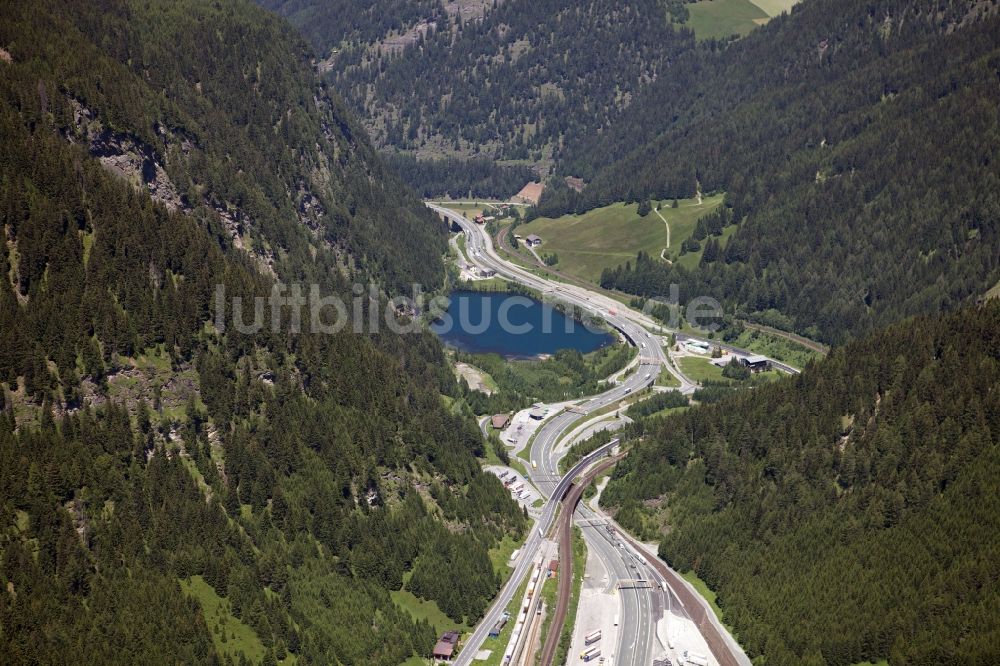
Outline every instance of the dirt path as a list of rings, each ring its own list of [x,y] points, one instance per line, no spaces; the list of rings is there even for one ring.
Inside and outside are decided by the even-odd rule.
[[[657,215],[662,220],[665,225],[667,234],[667,248],[664,248],[664,252],[671,244],[671,232],[670,227],[668,222],[656,208],[654,211]],[[661,252],[661,259],[663,255],[663,252]]]

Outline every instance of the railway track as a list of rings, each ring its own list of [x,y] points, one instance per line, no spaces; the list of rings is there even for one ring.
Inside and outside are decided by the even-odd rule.
[[[624,456],[620,455],[602,462],[584,475],[580,482],[571,486],[562,503],[559,520],[555,528],[557,532],[560,566],[556,607],[540,655],[539,666],[552,666],[556,651],[559,643],[572,594],[573,578],[573,556],[572,535],[573,515],[585,489],[600,473],[617,463]]]

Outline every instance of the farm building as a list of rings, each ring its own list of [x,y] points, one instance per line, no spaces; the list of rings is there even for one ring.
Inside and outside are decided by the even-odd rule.
[[[536,247],[542,243],[542,239],[534,234],[529,234],[525,240],[525,241],[529,247]]]

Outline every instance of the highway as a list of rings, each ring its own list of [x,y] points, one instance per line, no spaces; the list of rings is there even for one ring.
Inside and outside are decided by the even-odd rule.
[[[470,637],[466,640],[460,653],[453,663],[463,666],[468,666],[488,635],[488,631],[500,617],[530,568],[545,535],[552,526],[560,500],[566,494],[575,478],[594,462],[606,456],[612,446],[604,445],[583,458],[557,483],[553,486],[551,494],[543,508],[537,524],[531,531],[520,551],[514,571]]]
[[[611,298],[578,286],[547,280],[498,256],[485,229],[468,220],[461,214],[433,203],[426,203],[429,208],[459,226],[466,235],[466,257],[470,263],[527,286],[578,310],[575,315],[601,318],[639,350],[638,368],[615,386],[578,404],[572,411],[565,410],[549,417],[534,435],[530,455],[537,465],[530,470],[531,480],[546,499],[537,524],[524,543],[513,573],[482,620],[465,643],[455,662],[461,666],[469,664],[529,570],[547,532],[551,528],[558,505],[576,476],[611,450],[608,443],[585,457],[564,475],[559,474],[558,464],[561,456],[555,453],[555,444],[580,418],[614,404],[652,385],[663,368],[676,377],[681,393],[691,394],[697,386],[669,362],[659,336],[650,331],[663,328],[648,316],[625,306]],[[660,608],[661,590],[641,589],[623,589],[618,592],[621,606],[618,643],[615,649],[614,665],[637,666],[650,663],[655,637],[655,624]],[[601,560],[609,574],[609,585],[628,579],[642,578],[660,583],[665,579],[630,547],[626,547],[602,525],[595,526],[596,514],[581,504],[575,515],[582,524],[589,551]],[[665,601],[668,608],[677,596],[667,591]]]

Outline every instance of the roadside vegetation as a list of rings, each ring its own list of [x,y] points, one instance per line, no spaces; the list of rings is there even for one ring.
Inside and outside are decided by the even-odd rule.
[[[636,349],[621,343],[583,354],[575,350],[561,350],[551,357],[543,360],[510,360],[495,354],[478,355],[456,352],[455,358],[479,368],[490,376],[497,388],[490,397],[481,392],[468,390],[467,385],[462,383],[464,399],[476,414],[489,414],[514,411],[538,402],[558,402],[600,392],[604,380],[627,365],[635,357]]]
[[[755,329],[737,323],[731,327],[724,330],[718,337],[722,342],[737,347],[783,362],[797,369],[803,369],[809,362],[821,359],[824,356],[820,352],[783,337]]]
[[[573,554],[573,580],[572,593],[568,609],[553,662],[558,665],[567,663],[568,652],[572,642],[572,634],[574,629],[587,558],[587,548],[580,529],[573,525],[572,532]]]

